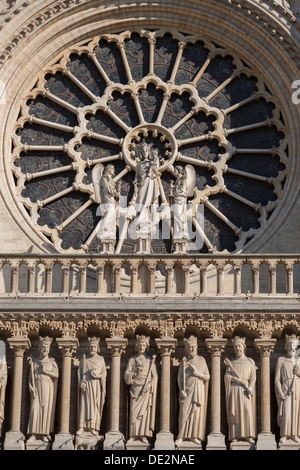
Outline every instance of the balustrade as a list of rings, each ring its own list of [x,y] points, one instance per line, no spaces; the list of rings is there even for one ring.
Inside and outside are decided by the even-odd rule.
[[[217,255],[212,257],[200,256],[194,257],[189,255],[177,257],[165,255],[134,256],[122,257],[118,255],[105,256],[101,255],[88,256],[80,254],[76,259],[63,255],[41,255],[37,257],[31,255],[14,257],[0,256],[0,296],[46,296],[68,296],[77,295],[81,296],[98,295],[150,295],[161,296],[170,295],[199,296],[257,296],[264,295],[271,296],[300,295],[300,258],[292,255],[259,255],[233,255],[229,257]]]

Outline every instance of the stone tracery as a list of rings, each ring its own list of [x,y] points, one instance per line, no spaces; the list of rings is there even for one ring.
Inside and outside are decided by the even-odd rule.
[[[192,166],[196,172],[195,189],[188,201],[193,207],[192,224],[204,239],[204,252],[231,251],[239,250],[266,225],[269,217],[282,197],[284,184],[289,168],[286,131],[279,105],[261,77],[242,60],[230,51],[195,36],[188,36],[164,30],[152,31],[141,30],[135,33],[126,32],[116,35],[105,35],[72,48],[41,73],[36,85],[23,104],[14,139],[13,171],[17,180],[18,199],[30,211],[31,224],[50,238],[58,251],[99,251],[97,244],[97,208],[95,202],[95,190],[89,174],[96,165],[114,163],[116,169],[115,182],[121,184],[121,194],[133,205],[133,180],[144,141],[159,153],[158,181],[160,202],[170,208],[169,194],[175,165]],[[206,217],[204,231],[195,220],[195,204],[204,204]],[[135,251],[134,243],[127,240],[121,243],[120,238],[113,250]],[[168,252],[171,248],[160,241],[151,249]],[[244,142],[251,135],[256,136],[256,145],[247,148]],[[240,225],[235,216],[235,211],[246,214]],[[256,187],[257,196],[246,188],[250,183]],[[37,192],[44,194],[44,199],[36,196]],[[256,163],[255,170],[251,161]]]

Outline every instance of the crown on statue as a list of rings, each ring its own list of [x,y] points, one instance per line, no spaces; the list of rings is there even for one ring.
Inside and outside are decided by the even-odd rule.
[[[184,338],[184,344],[187,345],[197,345],[198,343],[197,337],[196,337],[192,335],[188,338]]]
[[[39,340],[40,338],[40,343],[43,344],[45,344],[50,346],[53,340],[54,339],[48,336],[44,337],[40,337]]]
[[[246,346],[246,338],[244,337],[235,336],[232,340],[233,345],[235,345],[239,343],[242,343],[245,348]]]
[[[89,337],[88,340],[89,344],[92,345],[97,345],[98,347],[100,340],[100,338],[94,337]]]

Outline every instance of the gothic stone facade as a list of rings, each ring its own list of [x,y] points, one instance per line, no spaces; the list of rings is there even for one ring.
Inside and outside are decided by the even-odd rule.
[[[296,1],[220,0],[97,1],[93,0],[4,0],[0,2],[0,81],[1,97],[0,214],[1,232],[0,277],[1,405],[1,449],[108,449],[117,448],[194,449],[299,449],[299,431],[284,431],[277,422],[278,405],[275,381],[277,359],[285,357],[286,337],[298,338],[300,328],[299,313],[300,274],[299,119],[300,42],[299,7]],[[188,339],[196,338],[198,353],[207,363],[209,381],[201,392],[206,421],[202,442],[177,440],[182,409],[177,377]],[[234,442],[229,431],[225,358],[234,360],[236,338],[241,338],[256,376],[252,398],[254,430]],[[151,433],[136,431],[141,439],[132,439],[130,380],[123,379],[129,359],[134,356],[137,338],[146,338],[148,353],[140,356],[149,369],[143,380],[157,383],[151,400]],[[96,406],[89,432],[78,430],[85,421],[78,374],[86,372],[90,360],[88,345],[96,342],[105,361],[105,374],[100,365],[88,380],[102,383],[102,402]],[[146,235],[138,224],[157,202],[157,223],[146,223]],[[48,425],[39,413],[44,404],[43,392],[48,394]],[[296,397],[298,376],[292,368],[292,392]],[[41,390],[41,403],[33,405],[33,391]],[[294,409],[291,419],[297,424],[300,418]],[[117,214],[124,223],[111,224]],[[143,204],[146,212],[138,211],[137,203]],[[291,356],[297,365],[296,349]]]

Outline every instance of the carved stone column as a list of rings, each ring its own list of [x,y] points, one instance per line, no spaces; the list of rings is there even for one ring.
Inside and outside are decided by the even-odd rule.
[[[4,450],[25,450],[25,439],[23,434],[20,429],[21,417],[22,392],[23,372],[23,360],[25,351],[29,349],[31,345],[29,338],[17,337],[8,338],[9,347],[13,350],[14,359],[13,380],[11,402],[11,411],[10,430],[6,434],[4,444]]]
[[[155,446],[154,447],[155,450],[175,450],[174,436],[170,431],[170,376],[171,354],[175,351],[175,347],[177,344],[177,340],[170,338],[161,338],[155,340],[159,352],[160,352],[162,359],[160,377],[160,385],[161,389],[160,394],[160,430],[156,436]]]
[[[65,337],[61,338],[57,338],[56,341],[60,350],[61,350],[63,360],[62,365],[62,373],[60,381],[61,386],[60,403],[60,431],[55,437],[52,449],[55,450],[74,450],[73,437],[70,433],[69,427],[70,419],[70,407],[71,385],[71,379],[72,357],[77,350],[79,343],[77,338],[69,337]]]
[[[113,338],[106,338],[107,348],[110,352],[112,357],[111,362],[111,373],[110,396],[110,416],[109,431],[105,434],[105,438],[103,446],[103,450],[125,450],[125,439],[119,428],[120,393],[120,383],[121,361],[121,355],[125,352],[128,340],[123,338],[115,337]]]
[[[224,351],[227,341],[226,339],[206,339],[206,346],[212,357],[211,376],[211,431],[208,437],[206,450],[226,450],[225,437],[221,432],[221,356]]]
[[[258,450],[276,450],[277,446],[274,434],[271,433],[271,420],[270,397],[270,356],[274,350],[276,339],[255,339],[254,344],[256,349],[260,355],[261,359],[261,431],[258,436],[256,448]]]

